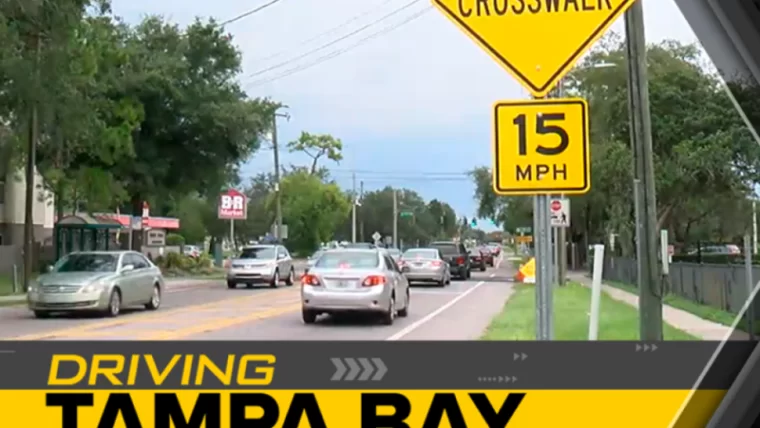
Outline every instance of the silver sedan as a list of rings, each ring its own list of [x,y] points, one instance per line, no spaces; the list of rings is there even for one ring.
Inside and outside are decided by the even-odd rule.
[[[235,289],[239,283],[245,283],[249,289],[256,284],[268,284],[275,289],[283,280],[287,286],[292,286],[295,281],[295,270],[291,256],[285,247],[278,245],[257,245],[244,248],[239,256],[231,261],[230,269],[227,274],[227,282],[228,288]]]
[[[393,324],[396,316],[404,317],[408,315],[410,300],[408,281],[387,253],[377,249],[338,249],[326,251],[316,262],[307,275],[303,275],[301,292],[303,321],[307,324],[314,323],[320,314],[332,314],[346,312],[366,312],[378,314],[386,325]]]
[[[49,273],[42,275],[29,287],[27,296],[28,306],[38,318],[48,317],[52,312],[95,311],[103,312],[109,316],[117,316],[123,307],[143,304],[146,309],[155,310],[160,306],[164,283],[160,269],[140,253],[128,251],[118,252],[75,252],[64,257],[49,269]]]
[[[404,273],[410,283],[417,282],[434,282],[441,286],[447,285],[451,283],[451,274],[449,265],[439,250],[432,248],[419,248],[415,249],[410,249],[403,253],[400,259],[401,266]]]

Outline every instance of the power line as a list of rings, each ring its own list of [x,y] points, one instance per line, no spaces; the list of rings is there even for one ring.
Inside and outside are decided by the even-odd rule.
[[[219,24],[219,26],[224,26],[242,19],[254,14],[273,5],[277,3],[282,0],[271,0],[271,1],[248,11],[238,15]]]
[[[259,70],[248,75],[249,78],[258,76],[266,72],[277,69],[327,48],[336,44],[373,26],[397,14],[421,1],[422,0],[413,0],[376,20],[342,36],[305,53],[290,59],[266,68]]]
[[[245,86],[249,88],[255,87],[278,80],[308,69],[348,52],[377,37],[387,34],[396,29],[417,19],[426,13],[432,10],[432,6],[417,12],[406,19],[392,26],[379,31],[359,40],[358,42],[343,49],[331,53],[318,58],[312,62],[286,70],[280,74],[270,78],[263,79],[249,83]]]
[[[327,35],[331,34],[344,27],[358,20],[379,10],[389,3],[396,0],[385,0],[376,7],[365,11],[336,26],[331,28],[296,44],[299,45],[306,45]],[[284,50],[280,51],[262,58],[254,59],[253,62],[264,62],[281,56],[285,53],[289,51],[289,48]]]

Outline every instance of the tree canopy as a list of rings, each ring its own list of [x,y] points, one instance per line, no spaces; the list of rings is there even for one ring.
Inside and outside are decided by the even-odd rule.
[[[750,199],[760,178],[760,148],[732,104],[722,83],[705,65],[696,46],[666,41],[648,47],[649,88],[656,181],[658,222],[661,228],[670,230],[672,240],[682,245],[689,245],[699,241],[734,241],[750,227]],[[630,144],[625,51],[621,39],[612,33],[568,75],[564,85],[569,96],[582,96],[589,101],[592,187],[588,194],[571,198],[571,238],[582,243],[604,242],[610,233],[618,234],[623,253],[632,255],[635,234],[632,180],[633,162]],[[500,219],[512,233],[516,227],[532,225],[532,203],[529,197],[499,197],[492,192],[490,168],[482,167],[472,172],[479,204],[479,215]],[[594,66],[601,63],[614,65],[603,67]]]

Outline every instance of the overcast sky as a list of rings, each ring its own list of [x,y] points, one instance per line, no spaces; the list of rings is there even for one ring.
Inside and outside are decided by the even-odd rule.
[[[280,121],[280,136],[283,143],[292,140],[302,131],[331,134],[343,140],[345,160],[339,165],[329,165],[342,186],[351,187],[351,171],[356,170],[357,182],[364,181],[365,190],[374,190],[389,185],[414,189],[428,199],[437,198],[451,204],[460,215],[472,216],[476,209],[472,184],[464,177],[464,172],[491,162],[490,133],[490,107],[496,99],[524,99],[528,94],[506,72],[437,10],[430,10],[418,18],[398,26],[415,14],[430,7],[429,0],[418,1],[402,10],[411,0],[282,0],[263,11],[227,25],[244,54],[244,75],[240,78],[251,97],[268,96],[289,106],[291,121]],[[200,0],[114,0],[114,12],[134,23],[146,14],[159,14],[186,25],[197,16],[226,20],[270,1]],[[672,0],[643,0],[648,43],[674,38],[684,42],[695,42],[696,38]],[[261,151],[243,169],[251,175],[272,169],[272,151]],[[305,159],[285,153],[283,163],[303,163]],[[622,34],[623,27],[621,18],[612,28]],[[454,177],[446,182],[440,177]]]

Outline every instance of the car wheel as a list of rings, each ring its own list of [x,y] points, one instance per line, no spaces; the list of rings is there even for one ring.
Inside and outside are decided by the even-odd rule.
[[[50,316],[50,312],[44,311],[35,310],[34,312],[34,316],[37,318],[42,319],[49,318]]]
[[[294,285],[295,281],[295,273],[293,268],[291,268],[287,279],[286,282],[286,286],[290,286]]]
[[[465,279],[470,279],[471,277],[471,271],[469,268],[466,272],[465,277]]]
[[[447,283],[446,276],[444,275],[440,281],[437,281],[437,285],[442,287],[446,285]]]
[[[394,295],[391,295],[389,304],[389,308],[382,314],[382,323],[385,325],[392,325],[395,319],[396,312],[395,305],[396,304]]]
[[[253,288],[254,284],[253,286],[253,283],[246,283],[246,288],[250,289]]]
[[[235,282],[229,281],[227,283],[228,288],[230,289],[234,289],[238,286],[237,285]]]
[[[406,295],[405,307],[404,308],[398,311],[398,316],[401,317],[407,317],[409,312],[410,302],[410,292],[407,288]]]
[[[451,275],[449,274],[446,279],[446,281],[445,285],[450,285],[451,283]]]
[[[280,278],[279,271],[277,270],[275,270],[270,286],[272,288],[277,288],[280,282]]]
[[[121,295],[118,289],[114,289],[111,294],[109,298],[108,308],[106,310],[106,314],[110,317],[114,317],[119,316],[122,303]]]
[[[317,315],[314,311],[306,309],[302,309],[302,318],[304,323],[307,324],[312,324],[316,322]]]
[[[158,309],[161,303],[161,290],[159,285],[155,284],[153,288],[153,293],[149,302],[145,304],[145,308],[149,310],[154,310]]]
[[[483,272],[487,270],[485,269],[487,269],[485,264],[484,264],[480,266],[480,271]]]

